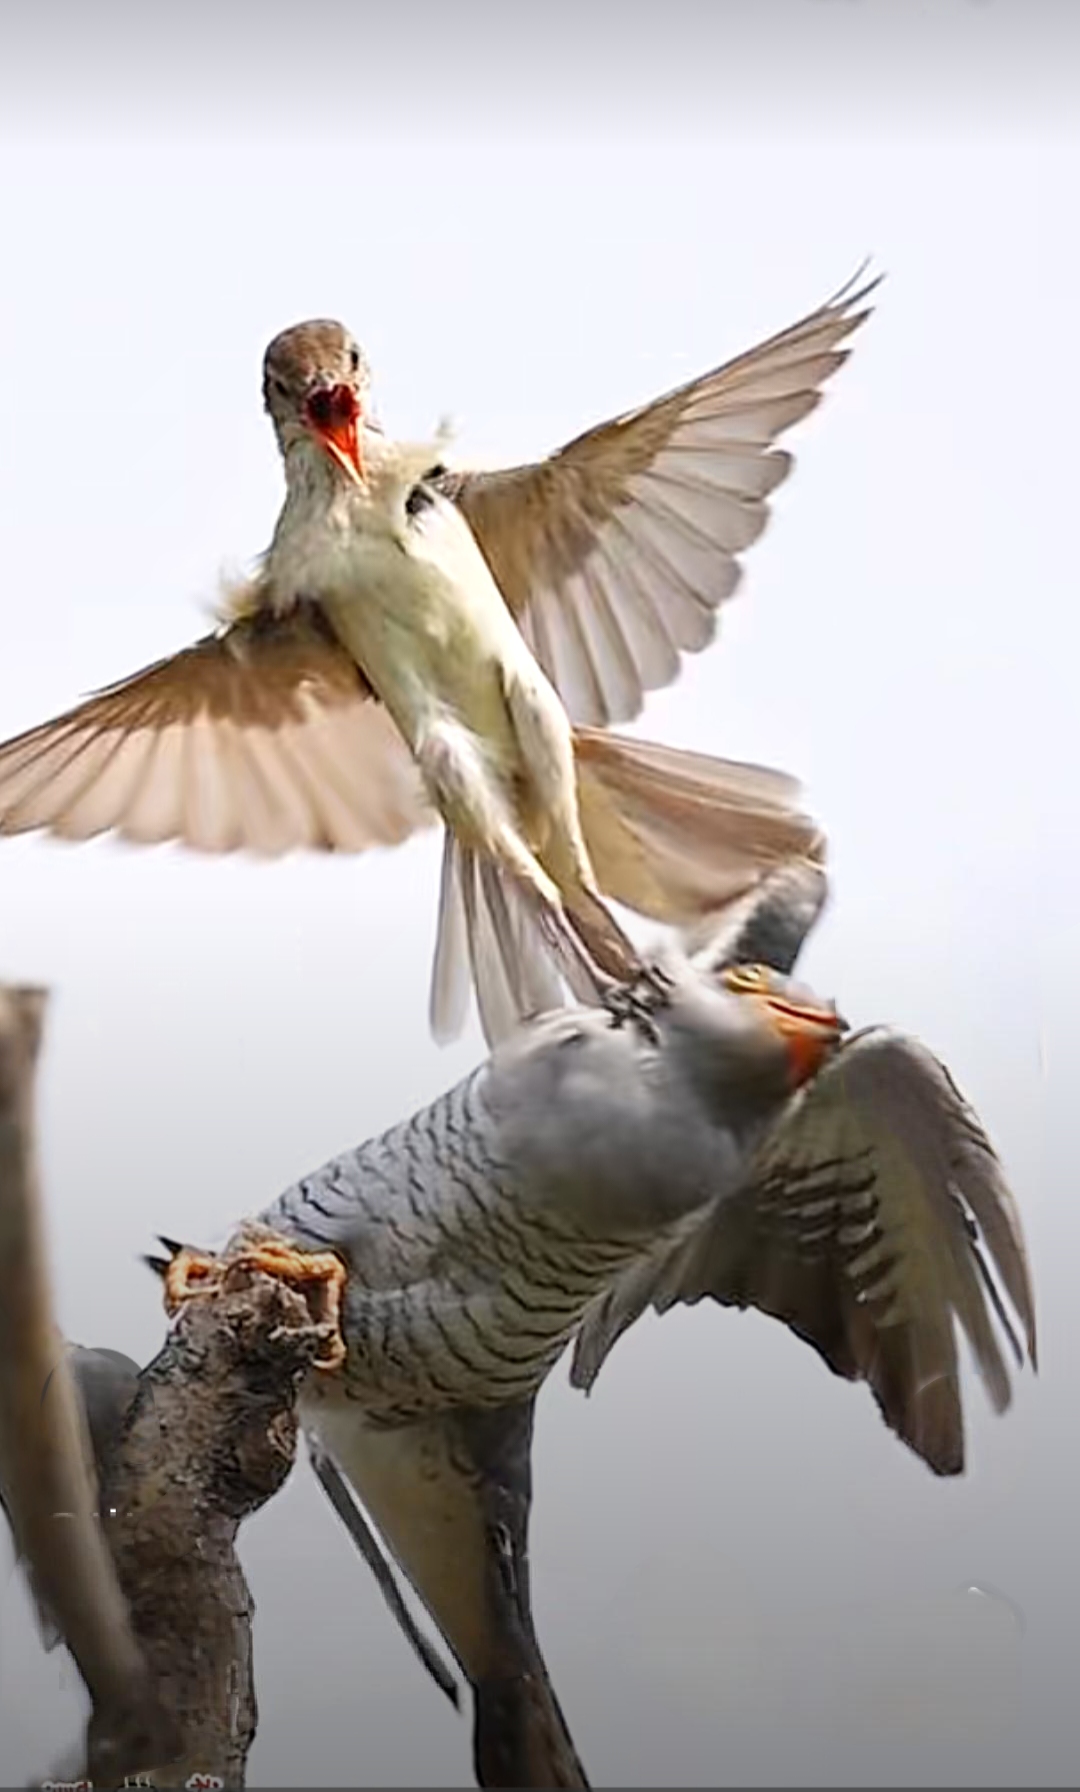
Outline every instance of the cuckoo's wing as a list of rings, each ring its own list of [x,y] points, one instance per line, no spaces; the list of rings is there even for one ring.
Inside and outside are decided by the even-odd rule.
[[[702,650],[714,637],[718,608],[737,587],[740,555],[760,535],[768,519],[768,497],[790,471],[793,458],[773,445],[782,434],[817,406],[822,388],[850,352],[840,346],[869,314],[865,302],[876,283],[860,284],[858,277],[806,318],[730,362],[644,406],[592,429],[542,462],[496,471],[442,472],[438,483],[460,506],[526,639],[576,723],[604,726],[629,720],[640,711],[645,693],[674,680],[682,654]]]
[[[97,1519],[91,1440],[68,1355],[54,1323],[43,1214],[36,1170],[32,1112],[34,1065],[39,1052],[44,1011],[43,991],[0,986],[0,1487],[18,1551],[26,1561],[36,1599],[71,1650],[102,1724],[114,1727],[119,1741],[146,1749],[149,1759],[170,1758],[154,1751],[174,1745],[173,1726],[148,1685],[146,1669],[107,1544]]]
[[[310,605],[279,618],[262,613],[243,617],[87,700],[65,714],[0,745],[0,835],[43,829],[71,840],[112,831],[138,842],[178,841],[211,853],[242,849],[268,856],[301,847],[352,852],[400,841],[431,819],[414,762],[401,736],[355,664]]]
[[[138,1386],[139,1366],[129,1357],[114,1350],[67,1344],[63,1352],[86,1422],[96,1484],[99,1488],[113,1448]],[[29,1578],[44,1648],[51,1651],[63,1639],[34,1572],[30,1567]],[[41,1390],[43,1404],[53,1383],[52,1373]],[[0,1487],[0,1505],[6,1509],[3,1492]]]
[[[920,1044],[882,1028],[852,1037],[817,1078],[796,1095],[752,1162],[739,1192],[687,1221],[678,1239],[640,1264],[589,1313],[577,1342],[572,1378],[589,1387],[615,1339],[649,1304],[662,1311],[709,1296],[724,1305],[757,1308],[780,1319],[815,1348],[838,1375],[868,1382],[886,1423],[939,1474],[955,1474],[964,1467],[964,1430],[957,1357],[956,1324],[964,1331],[996,1411],[1008,1406],[1011,1388],[1000,1338],[1006,1337],[1020,1363],[1024,1350],[1006,1307],[1011,1306],[1032,1365],[1036,1354],[1034,1299],[1018,1210],[983,1128],[941,1064]]]

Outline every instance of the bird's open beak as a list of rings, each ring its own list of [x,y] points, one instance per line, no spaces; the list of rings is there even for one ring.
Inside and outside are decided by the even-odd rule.
[[[361,408],[355,391],[348,385],[341,384],[331,387],[320,386],[311,393],[305,404],[304,417],[307,428],[324,449],[357,485],[364,483],[364,471],[359,438]]]
[[[813,1077],[836,1049],[848,1025],[831,1006],[812,1007],[788,1001],[778,995],[764,994],[756,998],[762,1004],[775,1031],[781,1035],[787,1050],[793,1087],[798,1087]]]

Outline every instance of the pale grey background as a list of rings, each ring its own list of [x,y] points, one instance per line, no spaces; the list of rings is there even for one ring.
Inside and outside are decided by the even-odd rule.
[[[797,770],[833,841],[837,896],[805,967],[854,1021],[892,1020],[941,1051],[991,1127],[1024,1208],[1040,1302],[1044,1370],[998,1423],[972,1385],[970,1474],[938,1483],[883,1430],[865,1392],[845,1387],[779,1326],[704,1308],[637,1328],[587,1403],[556,1376],[540,1404],[533,1559],[539,1632],[584,1758],[596,1783],[1074,1783],[1079,1748],[1075,1208],[1068,1126],[1075,1064],[1076,734],[1077,11],[1066,5],[795,0],[785,6],[536,9],[390,8],[3,9],[0,110],[0,733],[7,735],[199,633],[219,568],[264,546],[281,486],[257,385],[267,335],[310,312],[343,315],[369,347],[388,426],[418,435],[451,410],[466,448],[505,458],[540,451],[781,328],[826,296],[868,252],[889,275],[877,312],[822,409],[791,438],[801,459],[715,647],[647,708],[648,734]],[[360,862],[210,863],[175,852],[11,842],[0,845],[0,971],[54,986],[41,1114],[59,1308],[72,1336],[147,1356],[162,1335],[156,1285],[135,1260],[158,1227],[208,1242],[294,1176],[436,1093],[480,1055],[477,1034],[442,1054],[424,1036],[438,851],[432,837]],[[258,1783],[456,1783],[467,1777],[468,1730],[423,1678],[304,1467],[243,1538],[257,1603]],[[0,1782],[41,1775],[76,1729],[74,1673],[38,1650],[20,1584],[0,1558]]]

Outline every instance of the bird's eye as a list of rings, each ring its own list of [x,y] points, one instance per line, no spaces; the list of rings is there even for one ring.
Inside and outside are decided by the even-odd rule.
[[[275,377],[272,381],[273,388],[277,395],[282,398],[287,398],[289,394],[287,386],[283,380]]]
[[[414,519],[432,507],[435,501],[431,492],[427,490],[423,483],[418,483],[409,492],[405,501],[405,509],[408,516]]]
[[[771,981],[767,968],[759,965],[751,964],[740,964],[727,967],[724,971],[722,979],[728,988],[737,993],[766,993],[770,987]]]
[[[354,374],[358,373],[360,366],[360,354],[357,347],[353,345],[350,350],[349,357],[351,370]]]

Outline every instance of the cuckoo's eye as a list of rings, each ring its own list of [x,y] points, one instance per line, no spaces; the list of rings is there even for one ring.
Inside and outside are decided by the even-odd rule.
[[[738,964],[726,967],[722,974],[722,982],[735,993],[758,994],[768,993],[772,986],[772,977],[767,967],[755,964]]]
[[[354,344],[350,349],[349,356],[350,366],[354,375],[359,372],[360,366],[360,352]]]

